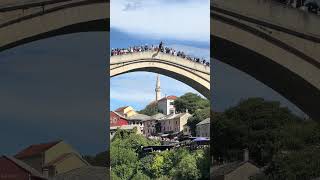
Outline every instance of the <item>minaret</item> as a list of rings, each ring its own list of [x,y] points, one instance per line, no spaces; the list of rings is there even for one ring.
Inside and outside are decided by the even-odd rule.
[[[160,82],[159,73],[157,76],[156,86],[155,90],[156,94],[156,101],[160,100],[161,96]]]

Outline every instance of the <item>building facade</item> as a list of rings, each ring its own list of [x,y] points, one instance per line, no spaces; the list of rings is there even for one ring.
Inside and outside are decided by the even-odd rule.
[[[190,128],[186,123],[183,127],[183,135],[186,136],[191,136],[191,129]]]
[[[16,158],[22,161],[38,171],[44,176],[50,178],[55,176],[58,174],[64,173],[84,166],[88,166],[90,164],[83,159],[80,154],[76,151],[69,145],[62,141],[56,141],[54,142],[39,144],[32,145],[19,152],[15,157]]]
[[[152,119],[150,118],[152,117],[142,114],[138,114],[138,113],[128,118],[128,124],[131,125],[137,125],[140,129],[141,132],[144,132],[144,122]]]
[[[174,101],[178,98],[175,96],[167,96],[163,98],[159,100],[158,99],[157,106],[160,112],[162,112],[164,115],[175,114],[176,110],[175,106],[174,105]]]
[[[196,136],[199,137],[210,137],[210,118],[208,118],[200,122],[196,125]]]
[[[128,106],[123,106],[125,107],[121,107],[115,110],[115,112],[126,118],[130,117],[138,113],[132,108],[134,107]]]
[[[188,120],[192,115],[188,113],[180,113],[178,114],[171,114],[164,117],[159,120],[159,121],[161,124],[161,132],[164,133],[174,133],[183,131],[183,126],[186,125]]]
[[[152,116],[151,116],[150,120],[147,120],[143,122],[144,126],[143,134],[147,137],[150,136],[155,135],[157,133],[161,132],[161,126],[159,122],[159,119],[163,118],[165,115],[161,113],[158,113],[156,114]]]
[[[213,179],[218,180],[250,180],[252,176],[254,176],[262,171],[254,164],[249,161],[245,161],[243,162],[235,162],[222,165],[218,167],[214,167],[211,172],[212,175],[213,173]]]
[[[112,111],[110,113],[110,127],[118,126],[127,125],[128,125],[128,120],[124,117],[119,114],[119,113]]]
[[[47,180],[47,178],[45,177],[36,170],[28,165],[22,161],[10,156],[1,156],[0,159],[0,179],[3,180]]]

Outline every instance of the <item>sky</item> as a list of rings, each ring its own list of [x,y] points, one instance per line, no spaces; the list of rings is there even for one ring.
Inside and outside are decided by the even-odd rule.
[[[29,43],[6,51],[0,52],[0,126],[0,155],[3,154],[13,155],[24,148],[32,144],[43,143],[63,139],[81,153],[86,154],[93,154],[104,151],[107,146],[107,126],[105,114],[107,104],[105,67],[108,47],[107,38],[105,33],[77,33],[68,35],[54,37]]]

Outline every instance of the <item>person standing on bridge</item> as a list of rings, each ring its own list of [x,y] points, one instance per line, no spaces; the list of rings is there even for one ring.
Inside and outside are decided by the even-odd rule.
[[[158,52],[161,51],[162,51],[163,46],[163,42],[161,41],[159,45],[159,49]]]

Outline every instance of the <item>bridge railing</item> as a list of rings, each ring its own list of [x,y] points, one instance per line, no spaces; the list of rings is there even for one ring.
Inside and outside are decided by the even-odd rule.
[[[154,59],[155,61],[164,60],[169,61],[172,63],[188,68],[201,72],[201,73],[210,74],[210,66],[203,65],[203,64],[191,61],[181,57],[172,55],[165,53],[160,52],[158,53],[155,51],[145,51],[143,52],[136,52],[120,55],[111,56],[110,61],[111,59],[111,65],[122,64],[129,63],[134,61],[143,60],[150,60]]]
[[[233,14],[236,16],[242,16],[247,19],[251,19],[255,21],[270,25],[279,27],[283,29],[293,31],[300,34],[304,37],[315,37],[320,38],[320,31],[319,33],[320,26],[320,17],[317,15],[288,7],[270,0],[266,1],[256,0],[227,0],[229,1],[221,0],[214,0],[211,4],[211,13],[218,12],[225,14]]]
[[[19,2],[11,3],[1,4],[1,1],[0,4],[0,12],[15,11],[15,10],[24,9],[32,8],[42,6],[56,4],[58,3],[71,2],[75,0],[30,0],[32,1],[22,2],[24,3]]]
[[[178,51],[174,50],[174,52],[169,49],[165,49],[161,51],[159,51],[157,47],[155,48],[146,47],[148,48],[140,51],[131,51],[127,49],[116,50],[112,50],[110,54],[112,56],[116,56],[129,54],[138,53],[148,52],[152,52],[154,53],[154,57],[158,55],[159,54],[164,54],[175,57],[179,57],[179,58],[183,59],[206,66],[210,67],[210,61],[207,60],[202,58],[198,58],[184,54],[182,51]],[[115,53],[120,53],[118,54],[113,54]],[[179,56],[179,53],[183,53],[181,54]],[[165,52],[168,51],[170,52]],[[173,50],[172,48],[171,50]]]

